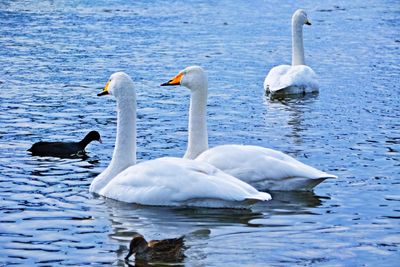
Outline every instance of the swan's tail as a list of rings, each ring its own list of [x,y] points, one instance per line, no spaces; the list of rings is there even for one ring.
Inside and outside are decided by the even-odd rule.
[[[311,179],[307,181],[304,185],[304,189],[301,191],[312,191],[314,187],[315,187],[327,179],[334,179],[339,178],[336,176],[331,174],[325,173],[324,174],[324,175],[320,177],[315,179]]]
[[[260,182],[256,187],[261,190],[262,188],[273,191],[311,191],[318,185],[327,179],[337,178],[337,176],[326,173],[322,173],[319,177],[312,178],[308,177],[291,177],[285,180],[279,180],[278,182],[272,183],[271,182],[265,183]]]
[[[309,180],[310,181],[306,184],[305,184],[302,190],[303,191],[312,191],[314,187],[315,187],[327,179],[332,178],[334,177],[322,177],[320,178]]]
[[[272,199],[271,195],[269,193],[263,192],[258,192],[258,194],[254,195],[250,196],[252,197],[247,197],[245,201],[247,205],[248,204],[250,205],[262,201],[268,201]]]

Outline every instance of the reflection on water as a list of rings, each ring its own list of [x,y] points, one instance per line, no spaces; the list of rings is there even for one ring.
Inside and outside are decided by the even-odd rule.
[[[399,185],[399,130],[398,64],[400,53],[398,36],[399,14],[389,1],[354,1],[341,4],[339,9],[332,0],[316,4],[307,1],[302,4],[315,24],[304,33],[307,63],[319,74],[320,93],[302,98],[269,99],[265,97],[262,82],[269,69],[290,59],[290,16],[298,3],[274,1],[268,4],[264,1],[179,1],[173,2],[149,1],[32,1],[0,1],[0,152],[0,265],[41,266],[126,266],[124,259],[131,236],[138,231],[148,239],[162,239],[186,235],[185,266],[293,266],[316,265],[341,266],[396,266],[400,260]],[[147,207],[126,204],[92,196],[87,192],[92,179],[107,167],[111,157],[115,140],[116,118],[114,100],[95,97],[112,71],[124,70],[134,78],[138,96],[138,161],[184,154],[187,136],[188,91],[177,88],[172,92],[158,86],[174,73],[191,64],[201,64],[209,74],[208,119],[210,146],[230,143],[253,144],[280,150],[314,167],[335,174],[341,178],[324,181],[311,193],[271,192],[274,200],[256,205],[250,210],[194,209]],[[46,137],[56,140],[79,140],[83,133],[94,129],[101,133],[104,144],[91,143],[87,149],[88,159],[33,158],[26,150],[35,142]]]
[[[67,159],[78,159],[87,160],[89,157],[87,153],[80,151],[82,152],[76,153],[78,154],[64,155],[52,156],[50,157],[55,157]],[[39,157],[44,157],[42,156],[36,156]]]
[[[311,111],[310,105],[312,105],[314,101],[318,98],[318,93],[311,94],[307,94],[299,96],[271,97],[267,100],[266,104],[272,113],[276,109],[280,109],[286,112],[288,117],[287,124],[291,129],[290,133],[285,134],[292,139],[294,144],[301,145],[302,143],[302,134],[307,126],[304,122],[308,117],[303,114]]]
[[[274,199],[267,205],[256,205],[253,210],[246,209],[242,210],[198,208],[177,208],[155,207],[147,207],[124,203],[108,199],[103,199],[109,214],[109,218],[112,229],[109,235],[113,240],[117,240],[120,245],[116,253],[120,265],[123,266],[123,259],[126,255],[128,251],[128,245],[133,235],[139,233],[149,239],[161,239],[177,237],[184,235],[187,247],[185,262],[195,262],[200,258],[206,262],[207,255],[200,251],[198,246],[202,247],[209,242],[213,242],[214,239],[219,240],[225,236],[228,238],[236,237],[237,231],[241,232],[241,228],[246,228],[245,232],[251,232],[250,228],[262,228],[267,226],[272,227],[271,218],[276,216],[299,215],[313,214],[310,209],[321,205],[325,197],[319,197],[311,192],[273,192]],[[221,232],[221,228],[233,228],[227,232],[225,230]],[[281,225],[278,227],[285,227],[290,226],[290,222],[286,225]]]
[[[318,196],[313,192],[282,192],[274,191],[276,192],[271,192],[273,199],[269,207],[274,210],[285,210],[294,212],[294,214],[299,214],[302,212],[306,212],[310,208],[314,208],[320,206],[324,200],[328,200],[330,197]]]

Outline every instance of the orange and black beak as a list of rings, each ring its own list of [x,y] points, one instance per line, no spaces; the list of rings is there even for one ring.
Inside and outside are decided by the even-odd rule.
[[[310,21],[307,19],[308,20],[304,23],[307,25],[312,25]]]
[[[172,86],[179,85],[181,84],[181,80],[184,74],[181,72],[178,74],[170,80],[167,82],[160,85],[162,86]]]
[[[110,82],[111,81],[108,81],[105,86],[102,92],[96,95],[99,96],[108,95],[109,93],[108,89]]]

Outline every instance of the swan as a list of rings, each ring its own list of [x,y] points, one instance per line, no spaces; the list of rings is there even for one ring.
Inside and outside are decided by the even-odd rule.
[[[111,75],[104,89],[98,96],[110,94],[116,98],[117,106],[117,133],[115,147],[111,161],[108,167],[92,181],[89,191],[106,197],[120,201],[145,205],[170,206],[236,207],[242,204],[251,204],[257,201],[264,201],[272,198],[268,193],[260,192],[244,182],[231,176],[204,162],[197,162],[187,159],[167,157],[147,161],[136,164],[136,94],[132,79],[124,72],[118,72]]]
[[[188,146],[184,158],[195,160],[197,162],[206,162],[216,167],[224,172],[242,180],[260,190],[269,189],[267,190],[300,191],[310,191],[317,185],[328,178],[336,178],[336,176],[323,172],[305,164],[282,152],[271,149],[258,146],[233,144],[216,146],[210,149],[208,147],[208,141],[206,119],[206,108],[208,85],[208,79],[204,70],[198,66],[191,66],[186,68],[169,81],[160,86],[181,85],[191,90],[189,117]]]
[[[264,88],[267,94],[271,94],[271,96],[284,95],[302,94],[314,92],[318,92],[319,86],[317,79],[317,75],[315,73],[309,66],[305,65],[303,38],[303,25],[311,25],[310,21],[308,20],[306,12],[299,8],[292,16],[292,66],[286,65],[280,65],[271,69],[264,81]]]

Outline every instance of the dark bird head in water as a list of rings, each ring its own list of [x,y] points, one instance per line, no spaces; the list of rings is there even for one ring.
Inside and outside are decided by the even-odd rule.
[[[91,141],[97,141],[101,143],[102,143],[101,137],[99,133],[100,132],[94,131],[92,131],[88,133],[85,138],[86,138]]]

